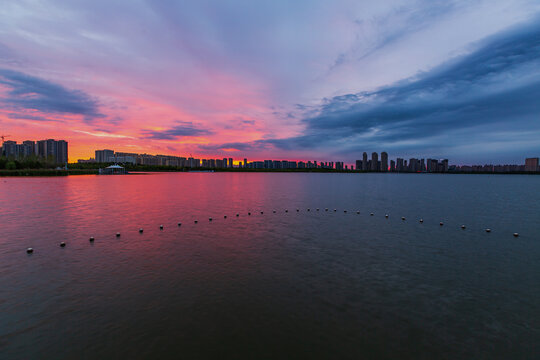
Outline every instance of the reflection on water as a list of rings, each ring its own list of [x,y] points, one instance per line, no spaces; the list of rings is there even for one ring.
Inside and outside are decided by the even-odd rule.
[[[540,353],[540,201],[538,176],[494,176],[393,174],[177,173],[124,176],[86,176],[62,178],[0,178],[0,352],[3,358],[285,358],[533,358]],[[25,248],[34,247],[35,253],[27,256]]]

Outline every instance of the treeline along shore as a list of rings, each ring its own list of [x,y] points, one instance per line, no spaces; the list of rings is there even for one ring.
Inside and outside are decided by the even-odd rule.
[[[67,168],[53,162],[42,159],[30,159],[16,160],[0,157],[0,176],[4,177],[9,176],[57,176],[80,175],[97,175],[100,168],[105,168],[113,163],[72,163],[67,165]],[[264,169],[242,168],[202,168],[204,167],[193,168],[159,165],[151,165],[131,164],[122,164],[128,173],[134,174],[148,172],[191,172],[196,171],[209,172],[252,172],[259,173],[263,172],[296,173],[368,173],[372,171],[354,170],[340,170],[324,168],[282,169]],[[492,172],[456,172],[450,171],[444,174],[492,174]],[[540,173],[522,172],[496,172],[495,174],[538,174]]]

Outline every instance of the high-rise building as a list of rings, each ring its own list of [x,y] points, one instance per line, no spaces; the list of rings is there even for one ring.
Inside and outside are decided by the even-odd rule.
[[[404,165],[404,159],[402,158],[397,158],[396,171],[401,172],[405,170]]]
[[[393,172],[395,171],[396,164],[394,160],[391,160],[390,163],[390,171]]]
[[[362,160],[356,160],[356,169],[358,170],[362,170],[363,168],[362,164]]]
[[[540,171],[539,170],[539,158],[537,157],[535,158],[526,158],[525,163],[525,171],[532,172]]]
[[[244,158],[244,168],[247,168],[247,158]]]
[[[111,161],[111,158],[114,158],[114,151],[112,150],[105,149],[103,150],[96,150],[95,153],[95,159],[97,163],[103,163],[112,162],[115,160]]]
[[[385,172],[389,171],[388,170],[388,155],[386,152],[382,152],[381,155],[381,166],[380,171]]]
[[[228,166],[229,168],[233,168],[233,158],[229,158],[229,162]]]
[[[363,152],[362,169],[364,171],[365,171],[369,170],[368,165],[368,154],[365,152]]]
[[[374,152],[372,153],[371,164],[371,171],[378,171],[378,153]]]

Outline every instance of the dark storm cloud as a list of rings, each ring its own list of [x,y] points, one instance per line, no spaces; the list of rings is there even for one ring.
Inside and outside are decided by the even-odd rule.
[[[151,139],[164,140],[173,140],[180,137],[193,137],[198,136],[211,135],[213,132],[207,129],[201,128],[195,125],[191,122],[178,122],[178,124],[171,128],[163,130],[142,130],[143,138]]]
[[[84,92],[77,90],[71,90],[59,85],[43,79],[25,74],[21,72],[5,69],[0,69],[0,84],[8,88],[7,96],[0,98],[0,102],[6,107],[15,111],[36,110],[46,114],[63,114],[80,115],[84,116],[85,121],[90,122],[96,118],[104,118],[103,114],[99,113],[97,102]],[[21,117],[27,117],[22,114]]]

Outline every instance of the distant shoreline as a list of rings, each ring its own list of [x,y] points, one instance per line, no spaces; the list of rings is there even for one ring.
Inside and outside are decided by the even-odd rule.
[[[232,169],[228,168],[218,169],[199,169],[195,170],[179,169],[130,169],[129,166],[126,170],[130,173],[126,175],[136,175],[156,173],[169,173],[173,172],[198,173],[218,173],[223,172],[246,173],[324,173],[357,174],[407,174],[430,175],[436,174],[447,175],[457,175],[461,174],[474,175],[540,175],[540,172],[448,172],[442,173],[430,172],[378,172],[350,170],[320,169],[240,169],[236,168]],[[67,170],[47,169],[18,169],[16,170],[0,170],[0,177],[33,177],[40,176],[47,177],[62,176],[85,175],[98,175],[98,169],[71,169]]]

